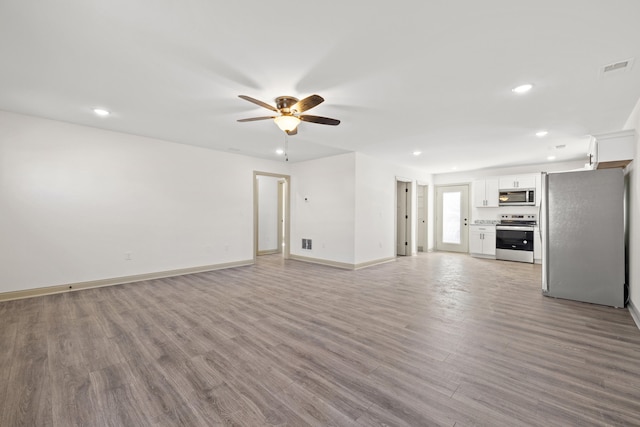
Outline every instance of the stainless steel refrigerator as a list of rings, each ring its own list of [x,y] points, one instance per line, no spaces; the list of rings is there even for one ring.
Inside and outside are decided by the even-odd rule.
[[[625,303],[624,190],[624,178],[622,168],[558,173],[542,173],[542,194],[539,219],[542,242],[542,292],[548,296],[617,307],[623,307]]]

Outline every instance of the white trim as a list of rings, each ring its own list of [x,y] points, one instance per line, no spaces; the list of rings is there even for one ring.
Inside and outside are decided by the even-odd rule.
[[[634,305],[630,299],[627,305],[627,307],[631,316],[635,323],[638,328],[640,329],[640,312]]]
[[[70,283],[60,285],[0,293],[0,301],[5,301],[21,299],[39,296],[55,294],[93,288],[123,284],[148,280],[171,277],[237,267],[252,265],[255,263],[252,259],[233,262],[188,268],[120,277],[95,280],[93,281]]]
[[[258,251],[257,255],[259,256],[264,255],[268,255],[280,253],[279,252],[277,248],[276,249],[260,250]]]
[[[364,262],[364,263],[355,264],[345,263],[339,262],[316,258],[301,256],[291,254],[290,259],[333,267],[338,268],[350,270],[356,270],[388,262],[396,261],[396,257],[386,258]]]
[[[355,264],[354,270],[355,269],[356,270],[369,267],[372,266],[390,262],[395,262],[397,259],[397,257],[391,257],[389,258],[385,258],[374,260],[368,261],[363,263]]]

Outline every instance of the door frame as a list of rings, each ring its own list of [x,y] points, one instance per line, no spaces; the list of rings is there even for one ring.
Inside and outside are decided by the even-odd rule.
[[[258,177],[263,176],[279,178],[284,180],[286,186],[283,199],[284,209],[284,235],[281,242],[277,242],[280,247],[284,241],[284,247],[281,252],[284,259],[290,259],[290,205],[291,183],[291,179],[290,175],[257,171],[253,170],[253,260],[255,264],[258,255],[259,221],[259,194]]]
[[[283,246],[284,236],[289,234],[284,232],[284,220],[289,216],[284,214],[284,198],[288,193],[288,185],[287,181],[283,179],[279,179],[277,182],[277,204],[278,202],[277,211],[277,219],[278,223],[277,234],[277,242],[279,243],[277,247],[277,253],[283,253]]]

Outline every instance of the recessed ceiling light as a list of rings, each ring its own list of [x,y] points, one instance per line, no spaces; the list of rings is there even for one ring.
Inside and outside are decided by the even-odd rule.
[[[414,156],[418,156],[422,154],[422,152],[420,151],[414,151],[413,154]]]
[[[523,84],[512,89],[513,92],[518,94],[522,94],[527,92],[531,90],[533,86],[532,84]]]
[[[280,155],[284,154],[284,150],[282,149],[277,149],[276,152],[279,156]]]
[[[536,136],[541,138],[546,136],[548,135],[548,131],[544,130],[536,132]]]
[[[556,159],[556,156],[552,155],[551,155],[547,157],[547,160],[551,161]]]
[[[98,108],[93,109],[93,110],[96,115],[103,117],[110,115],[110,112],[104,109]]]
[[[451,169],[455,171],[456,170],[459,168],[457,166],[453,166]]]

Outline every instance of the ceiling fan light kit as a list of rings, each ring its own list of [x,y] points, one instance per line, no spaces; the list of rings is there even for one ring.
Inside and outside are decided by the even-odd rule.
[[[301,121],[326,125],[337,126],[341,120],[318,116],[300,114],[318,105],[325,100],[319,95],[312,95],[300,100],[294,97],[287,96],[283,96],[275,98],[276,107],[245,95],[239,95],[240,98],[280,114],[279,116],[270,116],[239,119],[238,122],[245,122],[272,119],[280,129],[289,135],[297,135],[297,127]]]
[[[293,131],[297,127],[301,120],[299,118],[292,115],[283,115],[274,118],[274,121],[281,130],[285,132],[289,132]]]

